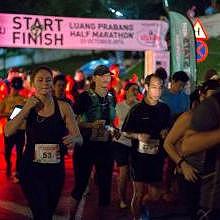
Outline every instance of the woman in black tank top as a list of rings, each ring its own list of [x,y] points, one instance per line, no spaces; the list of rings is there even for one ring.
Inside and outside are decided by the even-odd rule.
[[[77,143],[78,145],[82,144],[82,139],[71,106],[67,103],[59,101],[52,97],[52,73],[50,69],[46,67],[40,67],[33,71],[31,78],[36,91],[36,96],[30,97],[22,110],[12,121],[8,122],[5,128],[5,135],[9,136],[15,133],[21,125],[22,123],[26,122],[26,145],[21,166],[21,185],[24,193],[28,201],[35,220],[52,220],[53,214],[57,205],[63,186],[65,173],[64,166],[64,153],[65,147],[72,147]]]
[[[54,144],[54,143],[61,144],[60,146],[61,154],[61,160],[59,164],[62,164],[63,160],[62,150],[64,150],[63,147],[62,143],[62,139],[65,135],[67,132],[66,128],[65,123],[61,115],[58,104],[58,101],[54,98],[55,111],[54,112],[51,116],[47,117],[40,116],[35,110],[36,109],[31,110],[31,111],[27,119],[26,129],[27,141],[26,148],[24,152],[24,156],[28,159],[34,160],[34,153],[35,148],[34,144],[39,144],[43,143]]]

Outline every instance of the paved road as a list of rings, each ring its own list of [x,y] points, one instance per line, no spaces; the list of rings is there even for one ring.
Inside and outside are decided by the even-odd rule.
[[[31,218],[31,213],[29,209],[26,201],[21,191],[19,184],[15,184],[10,180],[6,178],[5,173],[5,165],[3,156],[2,149],[0,149],[0,220],[26,220]],[[162,220],[188,220],[188,218],[183,216],[184,212],[182,209],[180,204],[165,204],[161,202],[157,204],[152,204],[151,211],[152,209],[153,219]],[[66,216],[66,212],[68,197],[72,188],[73,182],[73,177],[71,157],[66,159],[66,180],[64,190],[61,197],[59,204],[57,208],[56,215],[54,219],[61,220],[67,219]],[[113,199],[112,204],[109,208],[102,220],[131,220],[131,216],[129,210],[121,210],[118,208],[118,204],[116,184],[116,174],[114,174],[113,179],[113,186],[112,195]],[[98,219],[98,215],[99,211],[97,207],[97,191],[95,183],[92,181],[89,193],[86,199],[84,210],[83,220],[94,220]],[[128,193],[129,198],[131,193]]]

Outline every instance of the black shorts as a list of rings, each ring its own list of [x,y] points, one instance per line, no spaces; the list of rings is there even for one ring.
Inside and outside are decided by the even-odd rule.
[[[113,142],[114,146],[114,153],[115,151],[114,155],[115,161],[116,161],[118,166],[120,167],[121,166],[125,166],[129,164],[129,160],[131,152],[131,147],[125,145],[117,142]]]
[[[160,153],[159,153],[155,155],[145,154],[139,153],[135,148],[133,151],[132,149],[131,160],[131,174],[133,181],[138,182],[152,183],[161,182],[162,180],[163,174],[163,170],[164,156]]]

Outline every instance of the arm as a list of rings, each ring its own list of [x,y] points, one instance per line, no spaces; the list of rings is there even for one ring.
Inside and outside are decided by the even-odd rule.
[[[150,135],[141,131],[139,128],[140,128],[139,123],[136,112],[135,112],[137,105],[136,105],[129,111],[125,119],[121,129],[123,135],[128,138],[133,139],[135,139],[143,142],[147,142],[150,137]]]
[[[164,144],[164,148],[173,161],[177,164],[177,168],[181,168],[181,170],[186,180],[191,181],[193,182],[197,180],[197,176],[196,174],[198,171],[193,167],[185,161],[180,152],[178,152],[178,145],[180,145],[180,143],[183,137],[185,132],[188,128],[190,124],[192,114],[189,112],[185,112],[178,118],[168,134],[165,140]]]
[[[126,137],[130,139],[138,139],[138,133],[134,131],[133,130],[135,122],[135,116],[134,118],[132,110],[130,110],[127,115],[123,123],[121,128],[122,134]],[[116,112],[118,112],[117,110]]]
[[[215,129],[215,130],[203,132],[198,132],[194,130],[188,130],[185,135],[183,140],[182,147],[182,151],[184,155],[188,155],[192,154],[209,149],[216,145],[216,144],[220,143],[220,129]]]
[[[184,155],[187,155],[199,152],[213,147],[220,142],[219,118],[219,116],[217,106],[217,104],[213,97],[209,97],[204,101],[200,104],[194,112],[192,118],[190,128],[186,133],[183,140],[182,147],[182,151]]]
[[[63,116],[65,121],[66,127],[67,128],[69,133],[67,136],[63,137],[63,143],[69,147],[73,147],[75,144],[82,145],[83,141],[82,136],[81,136],[77,122],[75,118],[75,115],[71,107],[68,103],[63,102],[61,103],[60,104],[61,112],[63,112]]]
[[[74,116],[76,117],[77,125],[78,123],[79,128],[93,128],[94,126],[94,122],[85,122],[81,121],[81,116],[79,115]]]
[[[3,100],[0,104],[0,117],[8,117],[9,115],[9,113],[5,113],[5,100]]]
[[[76,105],[75,103],[75,107],[74,111],[77,115],[77,120],[79,128],[93,128],[94,126],[94,122],[85,122],[80,119],[82,119],[82,115],[86,112],[88,111],[88,107],[92,104],[91,101],[90,97],[88,92],[87,91],[82,93],[81,93],[78,98],[77,103]]]
[[[33,108],[40,104],[40,100],[37,98],[33,96],[34,97],[29,98],[21,111],[14,119],[7,122],[5,127],[4,129],[4,133],[6,137],[10,136],[16,133],[16,131],[22,127],[23,128],[25,129],[25,126],[23,127],[24,123],[26,120],[32,108]]]
[[[130,139],[138,139],[138,133],[124,132],[121,133],[126,137]]]
[[[96,121],[94,122],[83,122],[79,121],[78,124],[80,128],[97,128],[97,126],[95,125],[97,125]]]
[[[142,142],[146,142],[145,143],[149,140],[150,136],[149,134],[143,133],[135,133],[127,132],[123,132],[123,135],[128,138],[132,139],[136,139]]]
[[[182,159],[176,147],[176,146],[183,137],[186,130],[188,129],[191,118],[191,114],[189,112],[185,112],[187,113],[184,113],[178,118],[173,126],[169,132],[165,140],[164,144],[164,148],[165,150],[171,158],[176,164]]]

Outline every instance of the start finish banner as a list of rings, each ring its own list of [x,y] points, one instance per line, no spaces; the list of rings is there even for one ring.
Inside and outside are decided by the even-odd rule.
[[[140,51],[144,51],[148,49],[157,50],[167,50],[167,44],[165,40],[165,37],[168,30],[168,25],[166,22],[157,20],[130,20],[108,19],[95,19],[66,17],[42,16],[31,15],[13,14],[0,14],[0,47],[43,48],[70,49],[91,50],[89,49],[108,50],[117,50]]]

